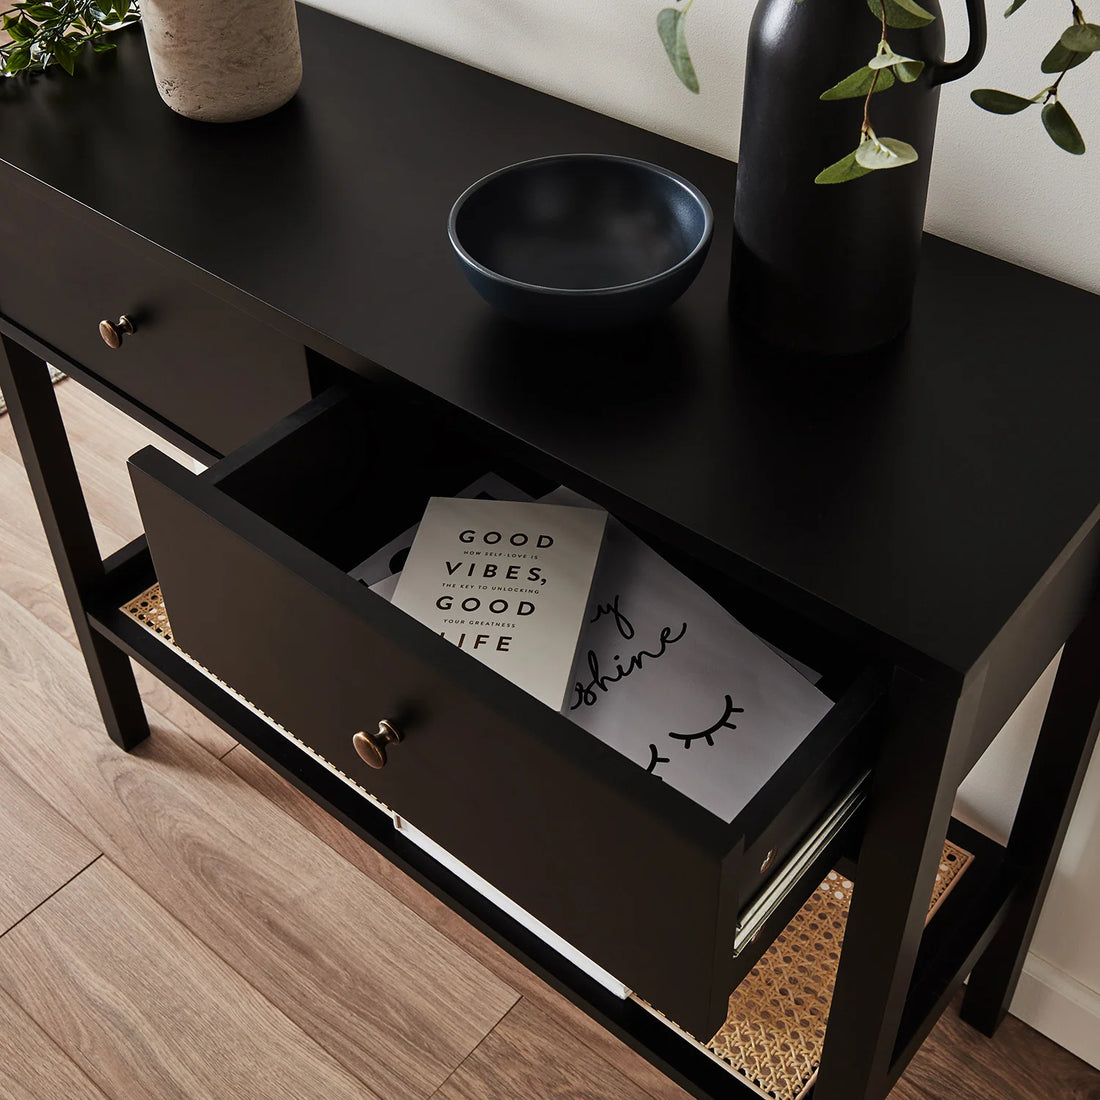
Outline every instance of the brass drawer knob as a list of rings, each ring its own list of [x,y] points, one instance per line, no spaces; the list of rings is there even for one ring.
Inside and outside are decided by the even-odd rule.
[[[115,349],[119,348],[125,335],[132,335],[135,331],[135,327],[131,319],[123,314],[115,324],[105,319],[99,323],[99,332],[103,340],[110,348]]]
[[[381,769],[387,762],[386,745],[399,743],[403,739],[402,734],[386,720],[380,720],[376,734],[369,734],[362,731],[357,732],[353,738],[353,746],[363,761],[372,768]]]

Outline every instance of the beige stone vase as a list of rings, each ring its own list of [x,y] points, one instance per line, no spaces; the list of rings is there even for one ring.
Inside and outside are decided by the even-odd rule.
[[[214,122],[234,122],[259,117],[285,104],[297,91],[303,74],[294,0],[141,0],[142,20],[155,79],[162,99],[173,110],[190,118]]]

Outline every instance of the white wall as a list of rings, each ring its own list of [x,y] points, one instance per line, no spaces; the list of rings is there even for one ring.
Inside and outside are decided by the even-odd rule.
[[[670,0],[340,0],[311,0],[314,4],[396,36],[727,157],[736,157],[745,43],[753,5],[749,0],[695,0],[689,18],[689,42],[703,91],[697,98],[681,86],[669,68],[655,33],[656,12]],[[1100,293],[1100,59],[1072,71],[1062,84],[1063,98],[1092,152],[1077,158],[1054,147],[1040,127],[1037,107],[1018,117],[993,117],[970,104],[971,88],[990,85],[1030,96],[1046,84],[1038,64],[1068,22],[1068,2],[1033,0],[1007,21],[1000,17],[1007,0],[987,0],[991,5],[989,51],[979,71],[943,90],[926,225],[935,233]],[[1100,911],[1100,764],[1093,762],[1013,1011],[1100,1067],[1100,948],[1092,931],[1094,914]],[[960,793],[959,813],[994,833],[1007,827],[1052,678],[1050,669]],[[966,42],[962,0],[944,0],[949,58],[960,54]],[[1100,22],[1100,0],[1082,0],[1086,16]],[[1038,385],[1043,364],[1035,364]]]

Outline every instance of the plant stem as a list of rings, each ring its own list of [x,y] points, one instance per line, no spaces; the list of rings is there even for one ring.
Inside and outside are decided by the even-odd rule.
[[[870,120],[869,116],[871,99],[874,93],[880,74],[882,70],[876,70],[874,75],[867,95],[865,100],[863,118],[861,129],[861,138],[869,132],[870,128]]]
[[[878,82],[879,74],[883,71],[879,68],[874,74],[864,105],[863,121],[861,128],[861,140],[870,130],[870,104]],[[881,0],[881,41],[887,41],[887,28],[885,0]]]

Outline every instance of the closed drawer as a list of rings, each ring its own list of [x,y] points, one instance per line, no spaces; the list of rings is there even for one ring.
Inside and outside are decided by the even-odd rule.
[[[304,348],[177,276],[138,248],[131,234],[106,219],[74,205],[71,213],[58,198],[47,198],[8,181],[0,207],[0,312],[67,358],[215,452],[226,454],[307,401],[310,395]],[[99,335],[99,321],[116,322],[121,314],[132,318],[137,331],[114,350]]]
[[[533,489],[528,472],[506,468],[466,437],[389,397],[327,394],[199,477],[149,447],[131,458],[131,474],[176,641],[197,660],[548,927],[686,1029],[708,1037],[724,1019],[729,992],[767,944],[768,936],[735,954],[738,924],[767,879],[869,763],[880,675],[854,663],[834,674],[836,705],[733,822],[722,821],[454,647],[349,577],[345,571],[418,519],[429,494],[450,495],[490,467]],[[405,734],[382,770],[366,768],[351,744],[356,731],[372,729],[385,718]],[[773,935],[820,879],[821,861],[807,865],[804,881],[770,919]]]

